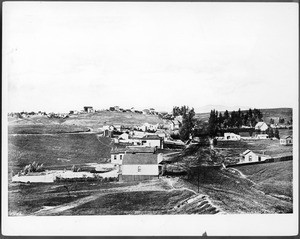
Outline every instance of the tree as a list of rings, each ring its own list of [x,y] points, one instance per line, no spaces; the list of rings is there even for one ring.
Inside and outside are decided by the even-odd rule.
[[[279,131],[276,127],[275,132],[275,136],[278,140],[279,138],[280,140]]]
[[[269,138],[273,138],[274,137],[274,133],[272,128],[271,127],[268,134]]]
[[[185,107],[183,113],[183,119],[181,129],[180,127],[179,132],[181,140],[185,141],[188,140],[193,131],[193,129],[195,125],[195,118],[194,120],[195,113],[193,107],[190,111],[187,107],[183,106]]]
[[[209,135],[212,137],[216,135],[217,131],[217,123],[218,125],[217,115],[215,110],[211,110],[211,111],[208,123],[209,123],[208,127]]]

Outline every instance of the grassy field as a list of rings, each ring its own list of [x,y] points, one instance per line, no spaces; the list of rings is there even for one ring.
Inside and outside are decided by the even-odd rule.
[[[112,187],[116,188],[121,187],[133,185],[138,183],[117,184],[119,183],[81,182],[72,183],[68,183],[64,183],[46,184],[40,183],[28,184],[18,183],[10,184],[8,189],[9,205],[8,204],[9,215],[28,215],[32,214],[45,207],[58,206],[65,203],[70,203],[81,198],[87,197],[97,192],[106,190]],[[70,193],[69,196],[68,189]]]
[[[85,114],[72,115],[68,118],[62,119],[50,119],[45,116],[33,116],[26,118],[18,119],[14,117],[8,117],[9,125],[47,125],[53,126],[54,125],[60,125],[61,127],[66,126],[71,126],[75,128],[74,126],[81,128],[82,127],[88,127],[96,130],[101,127],[105,124],[122,125],[128,126],[137,125],[141,125],[147,122],[152,124],[163,123],[164,121],[155,115],[147,115],[135,113],[127,112],[119,112],[101,111],[101,112]]]
[[[89,130],[87,127],[70,125],[60,125],[56,124],[52,125],[27,124],[25,125],[9,125],[8,128],[8,134],[54,134],[67,133],[88,132]]]
[[[200,175],[200,190],[203,194],[207,194],[213,203],[221,208],[228,213],[291,213],[293,208],[292,201],[290,197],[292,188],[291,176],[286,176],[286,174],[291,175],[292,171],[290,167],[291,162],[279,162],[281,163],[265,164],[263,165],[267,173],[261,174],[259,168],[252,167],[252,171],[248,170],[252,172],[252,177],[247,178],[241,175],[240,172],[233,168],[221,170],[210,170],[202,171]],[[194,177],[186,181],[189,187],[195,190],[197,190],[198,179],[196,174]],[[271,186],[272,182],[276,182],[276,187]],[[251,178],[256,178],[259,182],[252,181]],[[243,171],[239,166],[238,170]],[[272,169],[269,170],[269,164]],[[285,169],[281,170],[283,166]],[[282,196],[278,196],[279,193]]]
[[[287,154],[291,154],[292,156],[293,151],[293,147],[291,146],[280,145],[280,144],[279,140],[273,140],[267,139],[265,140],[259,140],[243,141],[245,140],[237,141],[218,141],[217,145],[215,146],[215,150],[216,150],[227,159],[228,162],[235,162],[239,160],[240,156],[240,154],[247,150],[248,149],[255,151],[253,152],[262,153],[266,153],[264,154],[269,155],[272,157],[278,157],[283,156]]]
[[[256,183],[256,187],[261,190],[268,194],[282,195],[287,197],[292,198],[293,190],[292,184],[293,176],[292,174],[293,170],[292,171],[293,161],[287,161],[285,162],[279,162],[267,164],[259,164],[253,165],[241,166],[237,168],[240,171],[245,175],[251,180]]]
[[[13,169],[16,172],[26,165],[35,161],[39,163],[43,163],[47,167],[64,165],[68,168],[74,164],[97,163],[105,162],[110,156],[110,146],[111,140],[108,138],[101,138],[97,139],[97,134],[67,134],[45,135],[24,135],[20,134],[18,135],[9,135],[8,140],[8,154],[9,170]]]

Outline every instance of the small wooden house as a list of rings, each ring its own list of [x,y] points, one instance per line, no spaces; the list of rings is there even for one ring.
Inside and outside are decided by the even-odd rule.
[[[224,140],[235,140],[233,141],[241,140],[241,136],[233,133],[224,133]]]
[[[287,136],[287,137],[280,139],[280,144],[283,145],[293,145],[293,143],[292,136]]]
[[[260,162],[267,161],[265,160],[272,158],[268,155],[262,154],[254,152],[250,150],[245,150],[241,155],[240,161],[238,163],[240,164],[245,163],[249,163]]]
[[[268,125],[264,122],[258,122],[255,126],[255,130],[263,132],[266,132],[267,128],[268,130]]]

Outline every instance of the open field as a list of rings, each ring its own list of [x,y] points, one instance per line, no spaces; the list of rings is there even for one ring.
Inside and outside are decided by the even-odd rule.
[[[227,141],[218,141],[216,146],[213,148],[219,152],[232,163],[238,161],[239,157],[240,159],[240,154],[249,149],[259,153],[266,153],[264,154],[269,155],[272,157],[279,157],[287,155],[292,155],[293,153],[293,148],[292,146],[288,146],[282,145],[280,144],[279,140],[273,140],[267,139],[265,140],[255,140]]]
[[[55,124],[49,125],[31,124],[27,124],[25,125],[9,125],[8,128],[8,134],[54,134],[67,133],[71,133],[88,132],[89,130],[87,127],[70,125],[63,125]]]
[[[12,215],[76,215],[121,215],[128,214],[132,215],[137,214],[214,214],[220,212],[217,208],[213,206],[208,198],[204,195],[198,194],[190,189],[179,186],[176,179],[165,178],[141,182],[119,183],[90,183],[88,182],[72,184],[68,183],[64,184],[60,183],[42,185],[40,184],[14,184],[9,187],[9,214]]]
[[[220,170],[210,170],[202,171],[200,175],[200,192],[209,196],[214,205],[216,205],[223,209],[224,212],[231,213],[291,213],[293,209],[291,196],[292,186],[292,176],[291,161],[259,165],[244,166],[244,169],[238,168],[232,168]],[[195,177],[187,181],[187,185],[196,191],[198,182],[197,176],[195,173]],[[246,176],[242,172],[246,171],[249,166],[248,174],[252,173],[252,175],[248,177]],[[276,186],[271,184],[276,181]],[[261,170],[266,171],[263,174]]]
[[[285,162],[279,162],[267,164],[261,164],[242,166],[236,168],[245,175],[247,176],[247,178],[255,182],[257,188],[263,191],[267,194],[269,194],[292,198],[292,189],[293,189],[292,185],[293,175],[292,176],[293,169],[292,171],[293,161],[287,161]]]
[[[54,166],[61,166],[70,167],[74,164],[97,163],[104,163],[110,156],[110,147],[111,140],[108,138],[101,138],[97,139],[97,134],[70,134],[38,135],[40,134],[32,135],[24,135],[20,134],[18,135],[9,135],[8,140],[8,154],[9,170],[13,169],[16,172],[26,165],[35,161],[38,163],[44,163],[44,166],[50,168]]]

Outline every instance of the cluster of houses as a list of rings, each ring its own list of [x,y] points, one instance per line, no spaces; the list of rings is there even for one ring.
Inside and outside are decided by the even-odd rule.
[[[266,134],[267,129],[268,131],[269,126],[264,122],[258,122],[255,126],[255,131],[260,133],[256,133],[253,137],[244,137],[238,134],[237,134],[230,132],[224,133],[224,136],[222,137],[216,137],[217,140],[224,141],[238,141],[242,139],[246,140],[250,139],[251,140],[256,139],[260,140],[261,139],[268,139],[270,135]],[[292,136],[288,136],[280,139],[280,144],[283,145],[293,145]]]

